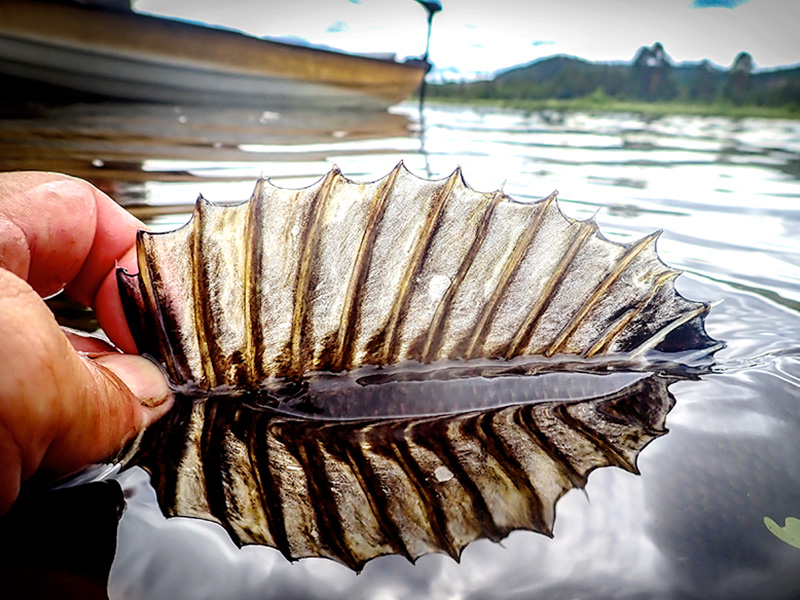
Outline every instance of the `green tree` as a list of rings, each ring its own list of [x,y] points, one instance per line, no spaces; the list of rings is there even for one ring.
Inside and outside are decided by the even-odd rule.
[[[717,81],[714,66],[705,58],[697,67],[694,71],[690,84],[689,91],[689,96],[691,100],[708,102],[713,100],[716,94]]]
[[[657,42],[650,47],[642,47],[634,60],[633,67],[631,72],[632,80],[629,90],[635,97],[645,100],[665,100],[674,99],[678,94],[678,89],[672,71],[672,66],[661,43]]]
[[[748,99],[749,94],[751,90],[751,77],[754,66],[752,56],[746,52],[740,52],[737,56],[730,70],[724,87],[723,94],[725,98],[738,105],[745,103]]]

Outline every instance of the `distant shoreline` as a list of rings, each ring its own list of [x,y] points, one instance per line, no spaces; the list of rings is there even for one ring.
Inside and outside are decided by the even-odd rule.
[[[616,100],[605,98],[600,101],[591,97],[568,99],[493,99],[446,97],[430,95],[425,101],[430,104],[459,105],[479,107],[505,108],[532,111],[593,112],[635,113],[653,116],[685,115],[698,116],[721,116],[733,118],[764,118],[794,120],[800,120],[800,108],[796,106],[772,106],[738,105],[715,103],[689,103],[674,101],[653,102]]]

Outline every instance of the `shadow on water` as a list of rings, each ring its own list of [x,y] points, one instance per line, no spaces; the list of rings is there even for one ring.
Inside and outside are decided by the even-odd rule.
[[[232,405],[219,399],[187,400],[161,426],[170,442],[141,453],[140,461],[153,473],[153,488],[145,471],[132,467],[117,477],[127,497],[108,586],[110,598],[295,597],[566,598],[794,598],[800,595],[800,551],[771,534],[763,520],[800,516],[800,351],[800,256],[797,164],[800,159],[800,122],[675,116],[649,120],[633,114],[543,113],[427,106],[423,127],[412,104],[378,114],[266,112],[135,105],[87,104],[5,110],[0,125],[0,169],[60,170],[93,181],[157,230],[181,226],[199,192],[218,202],[249,198],[256,176],[271,176],[287,187],[305,185],[325,174],[332,161],[355,180],[377,180],[402,159],[419,176],[444,177],[460,164],[470,185],[480,190],[502,189],[524,202],[560,189],[562,209],[580,219],[596,214],[604,235],[626,242],[663,228],[658,251],[667,263],[688,272],[677,280],[681,293],[696,300],[724,300],[709,313],[708,333],[729,344],[715,356],[714,367],[688,378],[664,379],[652,374],[596,396],[565,402],[563,397],[472,407],[458,416],[438,412],[413,425],[406,414],[298,427],[296,413],[320,405],[300,399],[277,406],[254,402]],[[283,555],[323,554],[357,566],[369,552],[417,555],[407,548],[423,538],[432,550],[461,550],[447,524],[459,524],[466,546],[457,562],[440,554],[425,555],[412,564],[400,555],[371,559],[359,575],[335,561],[310,557],[290,563]],[[595,466],[636,464],[641,476],[613,467],[581,471],[576,481],[545,477],[553,448],[565,456],[576,449],[559,446],[566,438],[593,452],[576,455]],[[331,524],[347,517],[358,525],[365,501],[394,535],[332,541]],[[25,543],[68,546],[76,533],[60,531],[52,521],[92,524],[95,518],[73,510],[35,509],[55,516]],[[396,478],[394,484],[358,485],[374,460],[395,468],[418,452],[427,467]],[[426,491],[421,481],[458,488],[449,504],[403,505]],[[509,489],[469,466],[514,465]],[[179,499],[225,527],[203,520],[163,517]],[[242,495],[242,484],[255,478],[261,487],[295,503]],[[523,530],[547,531],[542,513],[560,494],[551,538]],[[503,443],[506,425],[535,444],[523,451]],[[439,530],[407,527],[409,513],[440,522]],[[108,552],[92,569],[94,585],[108,573]],[[503,522],[491,503],[512,505],[515,518]],[[275,548],[247,545],[249,536],[273,537]],[[296,527],[275,526],[280,511],[288,511]],[[213,500],[204,504],[198,482],[205,481]],[[539,467],[529,470],[523,460],[536,455]],[[567,490],[584,483],[587,496]],[[219,465],[227,465],[229,481],[221,479]]]

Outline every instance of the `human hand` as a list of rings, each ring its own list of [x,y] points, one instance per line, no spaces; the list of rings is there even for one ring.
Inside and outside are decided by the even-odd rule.
[[[164,376],[156,365],[135,354],[136,349],[124,316],[115,278],[116,264],[136,273],[135,238],[141,223],[88,182],[52,173],[0,173],[0,516],[12,506],[24,482],[37,472],[50,477],[69,474],[90,463],[105,460],[139,432],[168,411],[173,399]],[[65,288],[70,297],[94,308],[100,325],[117,348],[101,341],[62,331],[42,299]]]

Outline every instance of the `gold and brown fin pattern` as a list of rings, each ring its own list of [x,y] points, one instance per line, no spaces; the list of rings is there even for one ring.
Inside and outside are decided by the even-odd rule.
[[[386,178],[372,183],[353,183],[335,169],[316,184],[300,190],[281,189],[262,179],[249,202],[230,206],[213,205],[200,198],[191,224],[174,232],[139,235],[139,275],[119,274],[121,293],[138,348],[160,359],[176,383],[193,382],[207,390],[222,385],[254,389],[268,376],[298,376],[311,371],[336,371],[401,362],[564,354],[585,355],[713,346],[702,325],[709,306],[684,299],[675,291],[672,273],[655,254],[655,235],[630,245],[614,243],[601,236],[594,221],[577,222],[562,215],[553,196],[538,202],[519,203],[501,193],[481,194],[466,186],[459,170],[441,182],[418,179],[399,164]]]

